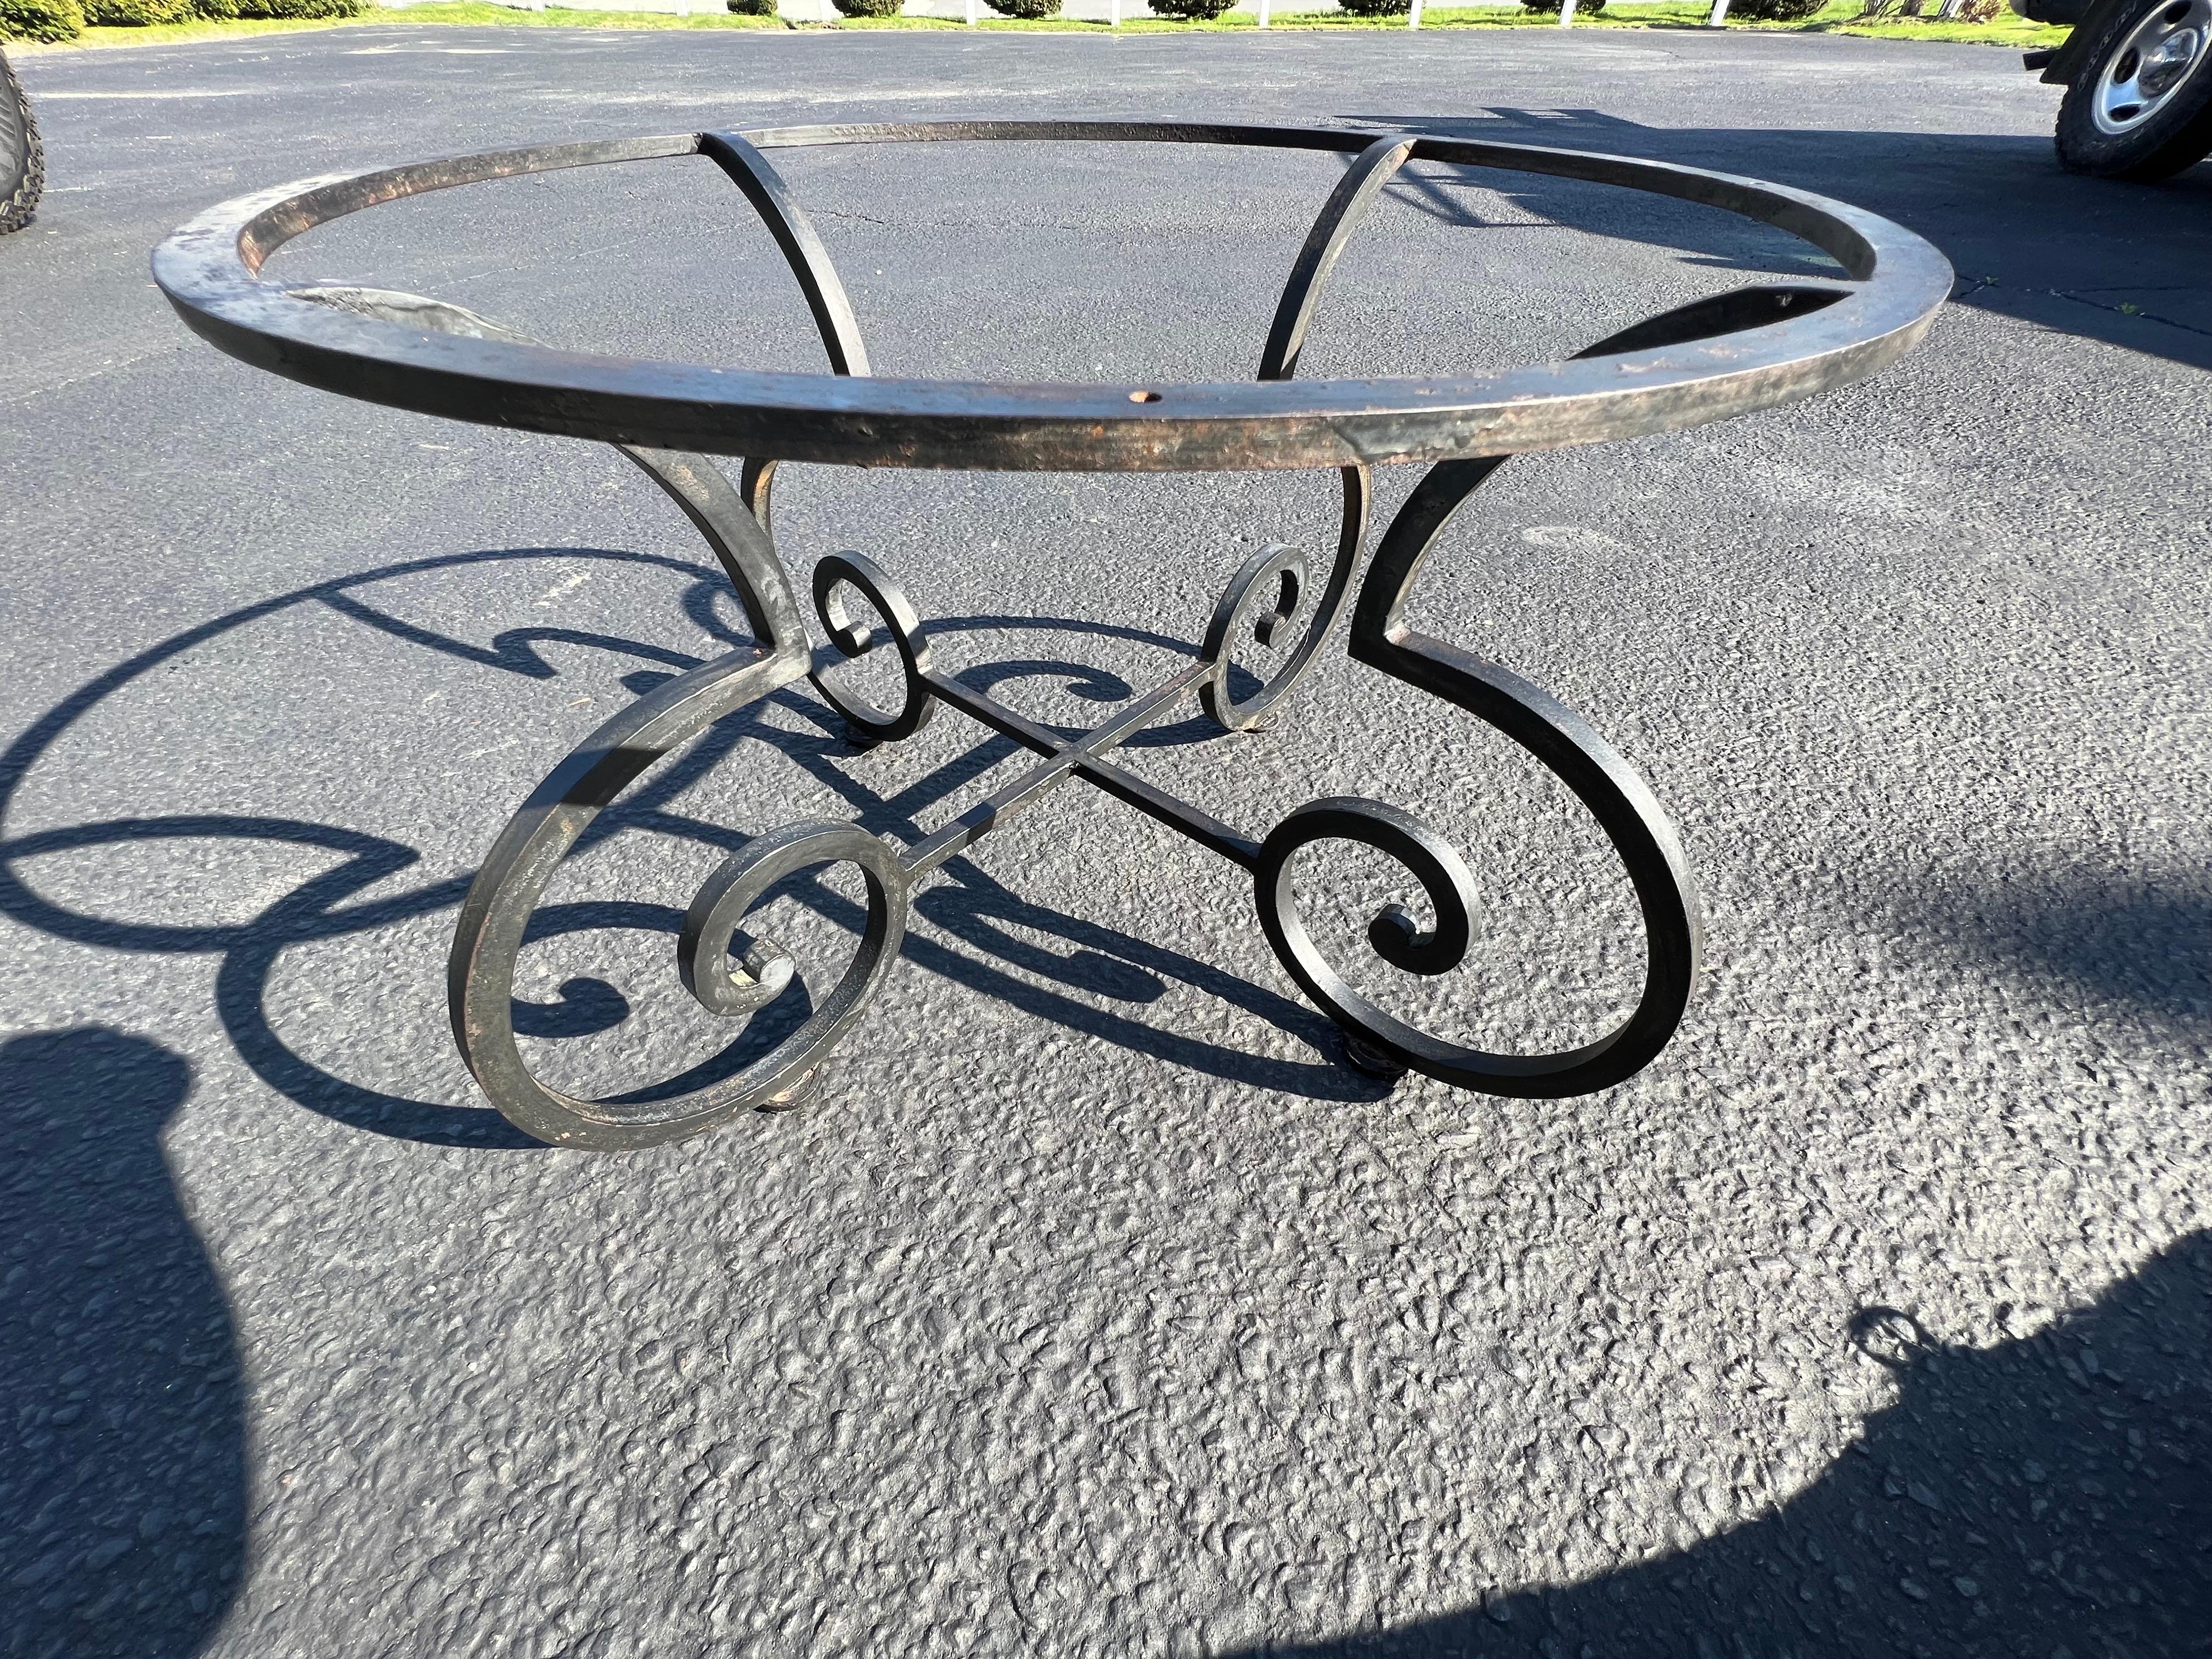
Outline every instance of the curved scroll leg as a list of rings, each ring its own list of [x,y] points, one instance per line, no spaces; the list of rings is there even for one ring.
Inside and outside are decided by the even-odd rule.
[[[670,1099],[646,1103],[586,1101],[552,1089],[532,1076],[518,1048],[512,1020],[516,964],[531,918],[562,859],[598,814],[658,760],[728,714],[804,676],[807,653],[796,650],[780,653],[739,652],[667,682],[605,723],[534,791],[504,830],[477,875],[461,909],[448,964],[449,1005],[456,1042],[485,1094],[509,1121],[538,1139],[556,1145],[611,1149],[646,1146],[697,1133],[796,1089],[808,1069],[788,1042],[768,1058],[789,1061],[769,1072],[765,1060],[721,1083]],[[798,1036],[819,1035],[819,1013]]]
[[[449,1015],[461,1054],[489,1098],[517,1127],[552,1144],[603,1148],[639,1146],[695,1133],[747,1109],[788,1102],[853,1018],[896,951],[904,914],[903,877],[886,887],[878,865],[888,853],[857,855],[871,879],[871,927],[860,956],[825,1006],[793,1036],[735,1078],[672,1099],[650,1103],[583,1101],[540,1084],[520,1057],[513,1022],[513,981],[529,921],[560,862],[598,814],[655,762],[726,714],[807,674],[810,652],[804,619],[764,526],[771,465],[748,464],[742,494],[708,458],[671,451],[616,445],[672,498],[702,535],[733,585],[757,644],[667,681],[600,726],[536,789],[503,830],[464,900],[448,963]],[[477,337],[525,338],[501,325],[443,301],[392,290],[325,286],[292,290],[299,298],[416,327]],[[811,834],[793,845],[789,836],[761,839],[708,884],[725,899],[773,858],[819,863],[854,855],[842,842]],[[729,912],[732,928],[756,893]]]
[[[796,1034],[735,1076],[687,1094],[650,1103],[581,1100],[540,1083],[521,1059],[512,1022],[513,981],[529,921],[561,861],[596,816],[655,762],[730,713],[805,676],[811,654],[799,605],[753,503],[765,510],[769,467],[746,467],[744,495],[705,457],[618,445],[678,504],[708,541],[736,589],[760,648],[735,653],[667,682],[602,725],[544,781],[508,823],[478,872],[462,908],[448,964],[449,1007],[457,1042],[487,1097],[517,1127],[550,1143],[605,1150],[640,1146],[693,1135],[751,1109],[787,1108],[805,1088],[821,1059],[850,1024],[896,957],[905,915],[905,880],[889,851],[860,833],[859,848],[830,826],[807,825],[757,837],[711,878],[693,908],[681,958],[686,981],[706,1006],[721,1014],[749,1013],[774,997],[744,1001],[743,986],[781,991],[794,965],[771,945],[755,945],[744,981],[720,958],[742,915],[775,880],[799,868],[847,859],[860,864],[871,886],[870,924],[860,950],[834,993]]]
[[[732,487],[721,470],[705,456],[617,444],[612,447],[644,471],[684,513],[713,550],[737,593],[754,637],[766,651],[806,651],[808,633],[785,570],[765,527],[767,494],[764,478],[757,495]],[[749,463],[744,478],[750,483],[753,471]]]
[[[1438,921],[1421,933],[1403,905],[1388,905],[1370,923],[1369,943],[1384,960],[1410,973],[1440,974],[1461,962],[1472,935],[1473,886],[1455,851],[1405,814],[1379,803],[1338,798],[1313,804],[1288,817],[1264,842],[1254,867],[1261,924],[1287,971],[1345,1030],[1347,1060],[1377,1076],[1412,1068],[1458,1086],[1510,1097],[1556,1097],[1597,1091],[1632,1076],[1664,1048],[1688,1005],[1703,943],[1698,903],[1677,833],[1644,781],[1577,714],[1509,671],[1407,627],[1401,615],[1407,593],[1445,524],[1506,458],[1444,461],[1425,476],[1387,531],[1362,586],[1350,634],[1352,658],[1457,705],[1518,742],[1571,788],[1593,814],[1621,858],[1638,898],[1648,946],[1645,981],[1635,1010],[1609,1034],[1577,1049],[1537,1055],[1493,1054],[1432,1038],[1375,1007],[1334,970],[1314,945],[1298,909],[1291,875],[1296,853],[1318,839],[1359,840],[1395,859],[1418,879]],[[1285,289],[1262,364],[1263,379],[1292,373],[1318,291],[1353,224],[1405,158],[1406,151],[1378,140],[1345,177],[1324,209]],[[1841,299],[1847,289],[1799,284],[1762,284],[1690,302],[1610,336],[1577,356],[1663,347],[1820,308]],[[1269,567],[1255,559],[1247,586],[1258,586]]]
[[[464,899],[448,962],[449,1014],[461,1054],[490,1101],[517,1127],[550,1144],[599,1149],[633,1148],[695,1135],[750,1109],[785,1109],[805,1091],[821,1060],[857,1018],[896,957],[907,914],[908,878],[893,850],[851,826],[802,823],[755,837],[711,875],[691,905],[679,945],[679,969],[696,998],[714,1013],[744,1018],[772,1002],[796,973],[793,959],[771,940],[751,940],[737,968],[728,959],[744,916],[779,881],[800,870],[845,860],[859,865],[869,887],[869,921],[859,950],[837,985],[800,1029],[732,1078],[657,1102],[581,1100],[539,1082],[521,1057],[513,1022],[514,977],[529,922],[561,861],[598,815],[657,761],[727,714],[808,674],[811,653],[804,620],[766,526],[774,462],[747,461],[737,487],[706,456],[617,444],[671,498],[704,538],[734,586],[757,645],[665,682],[601,726],[535,790],[504,829]],[[294,291],[319,303],[431,330],[482,337],[524,338],[499,324],[442,301],[386,289],[324,287]]]
[[[1422,933],[1402,906],[1388,906],[1370,924],[1369,942],[1383,959],[1407,972],[1440,975],[1462,961],[1473,935],[1474,890],[1467,870],[1450,847],[1404,812],[1376,802],[1340,799],[1316,802],[1291,814],[1266,838],[1254,868],[1261,922],[1280,960],[1307,994],[1371,1054],[1460,1087],[1505,1096],[1554,1097],[1598,1091],[1633,1075],[1664,1048],[1688,1003],[1702,943],[1698,904],[1677,834],[1646,784],[1581,717],[1511,672],[1407,626],[1401,615],[1406,595],[1446,522],[1504,458],[1442,462],[1424,477],[1382,538],[1354,611],[1349,647],[1353,659],[1471,712],[1521,744],[1571,789],[1595,817],[1622,860],[1637,896],[1648,943],[1645,980],[1637,1006],[1613,1032],[1577,1049],[1531,1055],[1487,1052],[1432,1037],[1376,1007],[1339,975],[1312,944],[1297,905],[1292,878],[1295,855],[1311,842],[1355,840],[1391,856],[1415,878],[1437,921]]]

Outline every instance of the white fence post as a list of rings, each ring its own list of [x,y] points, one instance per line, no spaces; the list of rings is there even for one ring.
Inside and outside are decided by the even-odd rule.
[[[1706,27],[1713,28],[1720,28],[1724,27],[1730,0],[1714,0]]]
[[[965,11],[965,25],[973,28],[977,23],[977,13],[976,0],[966,0]]]
[[[1423,0],[1412,0],[1407,25],[1408,28],[1417,30],[1420,26],[1423,6]]]
[[[1270,27],[1270,14],[1271,0],[1260,0],[1258,23],[1259,27],[1264,29]]]
[[[1562,0],[1558,27],[1564,28],[1571,27],[1576,12],[1577,0]]]
[[[1119,28],[1121,20],[1121,0],[1112,0],[1109,21],[1111,27]]]

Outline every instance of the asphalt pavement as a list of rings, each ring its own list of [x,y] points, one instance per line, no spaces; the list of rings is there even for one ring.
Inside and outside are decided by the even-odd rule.
[[[1156,37],[471,31],[375,27],[182,47],[30,54],[19,65],[47,132],[50,193],[35,226],[0,243],[0,1653],[46,1656],[880,1653],[2180,1654],[2212,1630],[2212,167],[2154,189],[2064,177],[2047,140],[2057,96],[1996,50],[1827,38],[1572,31]],[[1414,599],[1418,625],[1502,661],[1579,709],[1640,769],[1678,821],[1707,909],[1704,979],[1675,1041],[1640,1077],[1590,1098],[1513,1103],[1353,1073],[1269,952],[1237,868],[1080,785],[993,835],[917,898],[904,962],[830,1063],[812,1109],[627,1156],[538,1148],[485,1109],[447,1035],[443,962],[461,891],[507,814],[583,734],[643,688],[742,639],[743,620],[680,515],[605,448],[385,411],[263,375],[189,337],[146,276],[155,241],[216,200],[303,175],[532,141],[770,123],[1079,113],[1392,123],[1673,159],[1823,190],[1899,219],[1947,252],[1960,284],[1922,349],[1873,381],[1711,428],[1514,461],[1453,529]],[[1252,374],[1281,278],[1337,168],[1325,158],[966,146],[793,155],[786,171],[843,270],[879,371],[1027,378],[1232,378]],[[1042,719],[1081,726],[1186,660],[1229,574],[1267,542],[1328,544],[1334,478],[941,475],[787,469],[775,529],[794,568],[853,547],[898,574],[947,662]],[[1464,1041],[1559,1047],[1601,1031],[1641,973],[1633,901],[1572,800],[1500,738],[1333,652],[1272,731],[1212,742],[1193,718],[1132,749],[1132,765],[1255,834],[1315,797],[1365,793],[1419,813],[1467,854],[1483,903],[1468,965],[1414,987],[1369,963],[1375,992]],[[907,744],[858,750],[803,685],[717,728],[562,876],[519,989],[532,1057],[572,1087],[622,1091],[708,1063],[726,1040],[677,982],[672,933],[706,872],[750,833],[823,816],[912,841],[1012,774],[1006,744],[951,714]],[[286,248],[271,271],[434,293],[561,343],[715,363],[818,367],[799,293],[725,179],[692,161],[507,183],[379,210]],[[1810,266],[1802,246],[1702,209],[1535,179],[1419,168],[1397,185],[1335,276],[1300,373],[1420,374],[1557,357],[1673,302]],[[1346,958],[1401,875],[1352,857],[1317,866],[1317,927]],[[851,892],[829,883],[778,924],[813,972],[851,949]]]

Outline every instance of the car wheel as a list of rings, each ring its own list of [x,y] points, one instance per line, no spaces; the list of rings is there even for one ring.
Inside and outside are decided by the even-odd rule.
[[[2061,104],[2056,140],[2059,161],[2069,170],[2102,177],[2156,179],[2178,173],[2212,151],[2212,0],[2138,0],[2113,10],[2100,27]]]
[[[0,55],[0,233],[15,230],[31,221],[43,184],[43,150],[38,128],[26,97],[4,55]]]

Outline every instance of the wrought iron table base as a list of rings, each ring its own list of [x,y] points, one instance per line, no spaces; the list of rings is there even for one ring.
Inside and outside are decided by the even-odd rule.
[[[812,611],[839,658],[894,651],[902,672],[900,706],[886,711],[837,686],[817,668],[807,628],[769,531],[774,463],[748,465],[737,489],[708,457],[618,446],[686,510],[727,571],[758,643],[665,683],[601,726],[533,793],[499,840],[462,907],[448,980],[457,1039],[485,1091],[509,1118],[542,1139],[599,1148],[635,1146],[696,1133],[748,1111],[787,1109],[811,1091],[817,1068],[860,1013],[898,957],[912,892],[943,864],[1078,777],[1254,873],[1261,926],[1288,972],[1344,1031],[1347,1061],[1380,1076],[1414,1069],[1462,1087],[1527,1097],[1582,1093],[1629,1077],[1662,1048],[1686,1006],[1698,952],[1697,908],[1675,834],[1644,783],[1580,718],[1508,672],[1406,629],[1399,615],[1407,587],[1449,515],[1500,462],[1441,463],[1400,512],[1351,605],[1365,540],[1371,481],[1364,468],[1345,468],[1340,543],[1319,585],[1303,552],[1273,544],[1249,557],[1218,598],[1196,659],[1085,733],[1066,737],[933,665],[924,624],[902,587],[854,551],[824,556],[812,573]],[[1196,701],[1224,732],[1260,726],[1310,668],[1350,603],[1352,655],[1477,714],[1531,750],[1591,808],[1623,858],[1639,898],[1649,943],[1646,981],[1638,1008],[1609,1037],[1583,1048],[1542,1057],[1489,1054],[1439,1040],[1406,1025],[1363,998],[1327,962],[1309,936],[1291,879],[1298,850],[1324,838],[1362,842],[1393,858],[1412,874],[1434,920],[1424,928],[1403,903],[1388,904],[1369,923],[1367,939],[1383,962],[1414,975],[1448,973],[1465,959],[1478,902],[1471,874],[1453,846],[1398,807],[1358,797],[1316,800],[1256,839],[1115,763],[1111,751]],[[904,848],[847,823],[799,821],[754,836],[708,876],[688,908],[677,947],[682,980],[702,1006],[725,1018],[750,1018],[783,995],[799,966],[775,939],[745,933],[744,919],[789,876],[830,864],[852,863],[866,882],[868,919],[846,972],[801,1028],[734,1076],[688,1094],[649,1103],[581,1101],[540,1082],[520,1056],[511,1016],[518,956],[547,881],[587,823],[653,763],[720,720],[805,676],[861,743],[895,743],[917,733],[946,705],[1038,755],[1037,763],[937,830]],[[1247,636],[1263,647],[1288,645],[1280,666],[1254,692],[1231,695],[1235,649]]]
[[[1345,1033],[1347,1060],[1382,1073],[1400,1067],[1492,1094],[1547,1097],[1587,1092],[1629,1078],[1662,1050],[1686,1006],[1700,950],[1697,905],[1677,836],[1643,780],[1583,720],[1520,678],[1406,623],[1405,599],[1449,519],[1511,453],[1669,430],[1794,399],[1870,374],[1913,346],[1950,289],[1948,264],[1911,234],[1846,204],[1759,181],[1629,157],[1351,129],[1073,121],[857,125],[674,134],[505,151],[304,181],[223,204],[177,231],[155,254],[155,275],[187,324],[228,352],[292,379],[404,409],[613,442],[670,494],[714,549],[744,605],[756,644],[664,684],[594,732],[526,800],[500,836],[464,902],[449,964],[449,1002],[459,1046],[489,1098],[516,1125],[553,1143],[611,1149],[678,1139],[754,1109],[788,1107],[861,1013],[899,952],[912,889],[951,858],[1073,777],[1102,789],[1252,872],[1260,922],[1285,970]],[[1115,471],[1337,468],[1345,495],[1338,545],[1319,584],[1302,553],[1271,545],[1248,560],[1220,597],[1196,661],[1086,733],[1066,738],[933,666],[921,619],[891,579],[857,553],[824,558],[813,573],[812,606],[836,653],[894,649],[903,670],[901,706],[882,711],[814,675],[817,689],[865,740],[898,742],[948,704],[1037,754],[1038,763],[942,829],[901,848],[847,823],[797,823],[756,836],[712,873],[690,906],[678,945],[683,981],[711,1012],[744,1018],[775,1002],[798,970],[789,953],[742,925],[781,881],[805,869],[850,862],[867,884],[867,922],[846,970],[802,1026],[732,1077],[664,1099],[579,1100],[536,1079],[517,1048],[512,993],[532,914],[584,828],[654,763],[718,720],[814,672],[807,625],[770,535],[769,496],[778,459],[843,465]],[[850,143],[1011,141],[1222,145],[1335,154],[1346,162],[1291,268],[1252,383],[1154,386],[971,383],[877,377],[829,253],[765,152]],[[1516,742],[1581,799],[1613,846],[1637,895],[1647,950],[1637,1006],[1608,1036],[1559,1054],[1493,1054],[1425,1034],[1371,1003],[1332,966],[1309,933],[1292,881],[1301,849],[1322,840],[1359,842],[1395,860],[1419,889],[1431,922],[1393,902],[1371,918],[1366,940],[1384,963],[1415,975],[1448,973],[1467,957],[1477,901],[1471,873],[1449,842],[1399,808],[1356,797],[1313,801],[1255,839],[1116,764],[1111,752],[1194,696],[1221,727],[1249,729],[1291,690],[1348,609],[1351,658],[1467,712]],[[812,313],[832,374],[815,376],[637,362],[553,350],[444,301],[377,289],[273,284],[261,275],[269,254],[316,223],[422,191],[578,167],[707,158],[739,189],[781,250]],[[1720,208],[1788,230],[1830,258],[1837,279],[1771,281],[1693,302],[1636,324],[1568,360],[1491,375],[1291,383],[1324,285],[1358,222],[1410,161],[1588,179]],[[1372,465],[1433,463],[1381,538],[1363,577]],[[1261,646],[1295,641],[1257,692],[1231,693],[1232,656],[1248,631]],[[702,451],[749,458],[735,486]]]

